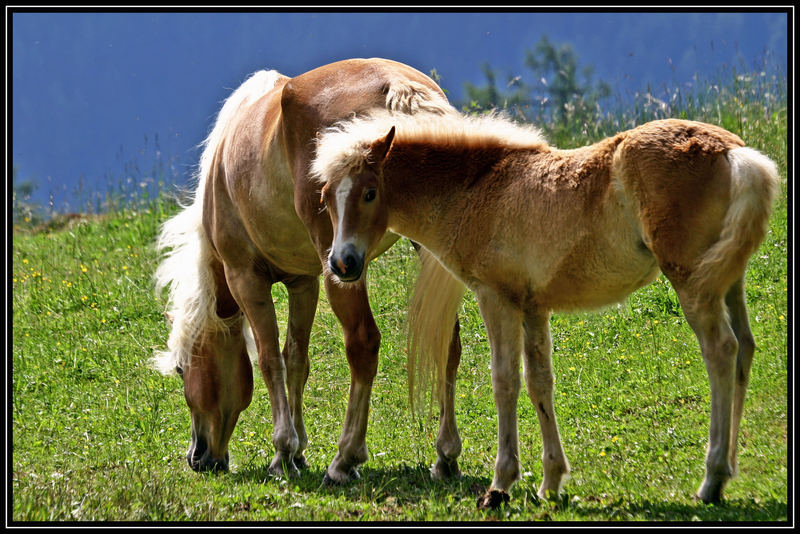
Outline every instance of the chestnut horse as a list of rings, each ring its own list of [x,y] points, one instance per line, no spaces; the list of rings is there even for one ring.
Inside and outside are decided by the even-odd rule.
[[[344,121],[320,138],[313,171],[322,184],[335,235],[329,262],[353,263],[347,256],[372,257],[387,230],[420,242],[452,275],[448,284],[438,272],[412,313],[425,314],[427,309],[453,309],[466,287],[475,293],[490,341],[493,392],[498,415],[498,448],[493,483],[478,505],[492,508],[507,500],[509,490],[520,475],[516,409],[520,386],[519,365],[522,354],[527,391],[536,409],[543,441],[543,478],[538,495],[557,497],[569,468],[560,439],[554,409],[549,318],[552,312],[599,307],[618,302],[663,272],[677,292],[683,311],[699,342],[711,386],[711,419],[705,478],[696,495],[705,502],[720,501],[724,485],[736,472],[736,441],[754,348],[745,302],[744,279],[747,261],[763,240],[779,181],[774,163],[723,128],[697,122],[669,120],[651,122],[583,148],[562,151],[548,145],[535,129],[516,125],[501,117],[396,117],[376,112],[373,117]],[[452,313],[417,318],[418,346],[450,330]],[[443,369],[446,351],[441,351],[430,368]],[[348,270],[344,282],[359,281],[360,273]],[[424,304],[439,299],[451,301],[431,308]]]
[[[259,368],[268,388],[272,413],[275,456],[268,469],[272,475],[295,474],[307,463],[304,454],[308,441],[303,420],[302,395],[309,371],[309,339],[319,293],[319,280],[333,236],[330,220],[322,209],[319,184],[307,176],[318,133],[345,118],[379,108],[395,114],[427,114],[438,116],[455,113],[438,86],[428,77],[406,65],[382,59],[353,59],[330,64],[290,79],[272,70],[254,73],[225,102],[205,143],[193,202],[164,224],[157,246],[165,256],[155,275],[158,288],[169,287],[169,316],[173,322],[167,351],[157,356],[157,365],[164,373],[176,370],[183,380],[185,397],[191,413],[191,444],[186,458],[194,470],[228,470],[228,443],[239,416],[252,400],[253,376],[244,338],[250,328],[255,342]],[[349,400],[337,455],[326,471],[326,481],[339,483],[358,476],[355,466],[367,460],[365,438],[371,389],[376,372],[380,335],[369,306],[365,281],[343,287],[325,268],[325,287],[331,307],[343,326],[346,353],[351,373]],[[451,397],[441,408],[441,432],[436,446],[440,456],[432,472],[433,477],[458,476],[457,457],[461,450]],[[275,309],[269,290],[278,281],[287,287],[289,303],[288,331],[285,346],[280,351]],[[460,355],[457,324],[449,344],[453,382]],[[372,249],[370,259],[386,250],[399,236],[386,234]],[[436,261],[424,261],[422,271],[441,269]]]

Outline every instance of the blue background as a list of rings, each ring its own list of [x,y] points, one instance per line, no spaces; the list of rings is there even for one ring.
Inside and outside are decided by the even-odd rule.
[[[427,74],[435,68],[452,101],[462,98],[464,81],[483,86],[482,63],[487,63],[502,74],[526,75],[525,51],[534,47],[544,33],[553,44],[571,43],[581,64],[594,66],[594,79],[604,80],[623,95],[661,84],[689,84],[695,74],[712,75],[726,65],[749,71],[769,54],[786,65],[788,14],[784,13],[649,13],[615,12],[586,13],[564,12],[481,13],[343,12],[316,13],[68,12],[11,12],[11,161],[19,180],[34,180],[39,186],[35,197],[46,205],[51,196],[57,209],[80,209],[75,200],[79,187],[95,192],[117,183],[149,177],[155,158],[165,162],[167,175],[185,182],[200,155],[197,147],[208,131],[223,99],[252,72],[267,67],[291,76],[333,61],[353,57],[385,57],[407,63]]]

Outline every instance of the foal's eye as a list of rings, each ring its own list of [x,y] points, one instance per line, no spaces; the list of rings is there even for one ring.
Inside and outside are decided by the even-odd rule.
[[[371,202],[375,199],[377,194],[375,188],[371,188],[366,190],[363,197],[365,202]]]

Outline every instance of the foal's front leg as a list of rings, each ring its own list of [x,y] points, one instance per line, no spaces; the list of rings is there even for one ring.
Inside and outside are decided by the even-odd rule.
[[[556,420],[553,398],[554,379],[551,359],[552,345],[549,328],[549,313],[530,312],[526,314],[524,325],[525,342],[524,361],[524,373],[529,396],[536,409],[542,437],[543,447],[542,459],[543,465],[543,479],[538,492],[539,497],[552,499],[558,496],[569,469],[569,465],[565,456]]]
[[[517,422],[517,406],[520,388],[520,355],[522,351],[522,312],[503,298],[488,290],[477,293],[480,310],[486,326],[491,349],[492,381],[495,402],[498,413],[498,447],[494,478],[488,492],[478,500],[478,508],[496,508],[509,499],[510,488],[520,477],[519,444]]]

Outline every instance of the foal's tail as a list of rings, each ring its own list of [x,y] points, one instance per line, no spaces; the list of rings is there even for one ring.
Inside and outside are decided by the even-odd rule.
[[[446,367],[450,343],[459,307],[466,287],[441,265],[437,259],[425,248],[420,248],[421,270],[417,280],[409,307],[408,319],[409,325],[407,367],[408,365],[409,399],[413,411],[415,401],[423,397],[425,387],[415,387],[418,381],[420,386],[430,385],[435,377],[439,394],[443,394]]]
[[[272,89],[282,76],[275,71],[258,71],[252,75],[235,91],[227,98],[219,113],[214,127],[203,143],[204,149],[200,159],[198,182],[192,203],[163,224],[155,247],[164,256],[154,275],[158,294],[165,288],[169,288],[166,314],[173,324],[167,344],[169,350],[155,354],[154,364],[157,369],[166,374],[174,371],[176,367],[185,368],[189,363],[192,349],[200,332],[226,330],[226,322],[216,314],[216,287],[211,267],[212,259],[211,246],[203,226],[203,193],[213,168],[214,157],[224,139],[227,128],[241,106],[262,96]]]
[[[731,175],[731,202],[724,220],[720,239],[702,256],[689,281],[696,283],[695,287],[710,287],[715,294],[722,294],[744,273],[748,260],[761,244],[767,232],[768,222],[773,203],[779,191],[779,176],[774,162],[756,150],[745,147],[737,147],[727,153]]]

